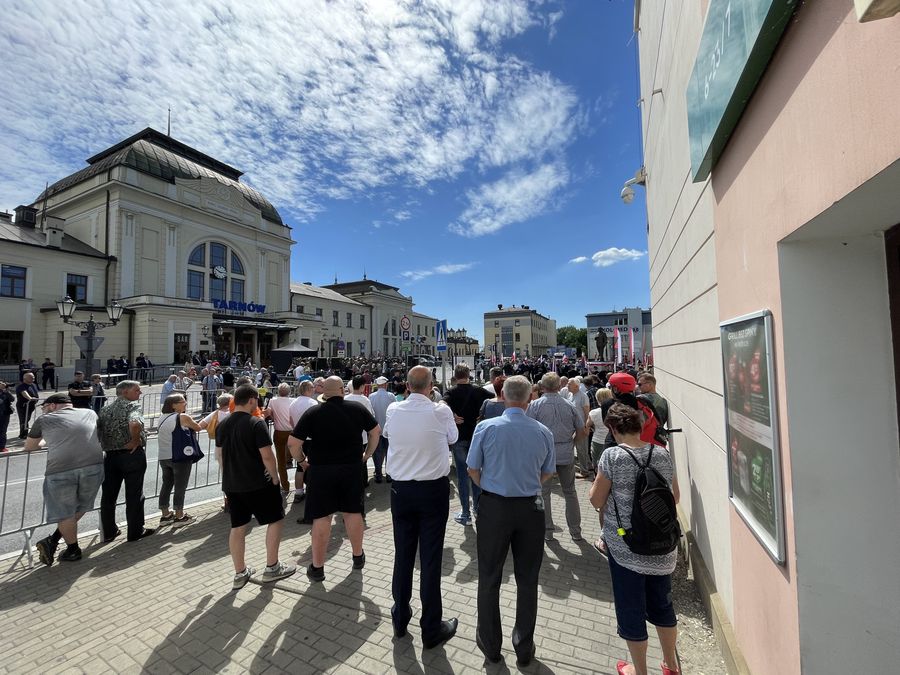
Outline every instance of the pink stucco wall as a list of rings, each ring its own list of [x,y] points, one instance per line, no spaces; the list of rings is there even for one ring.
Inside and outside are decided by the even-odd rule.
[[[799,673],[801,668],[790,456],[783,362],[779,362],[783,349],[777,242],[900,157],[900,59],[900,17],[860,25],[850,3],[832,0],[805,3],[794,18],[711,178],[715,197],[716,258],[720,315],[722,320],[765,308],[771,309],[775,319],[775,351],[785,497],[787,564],[784,568],[774,564],[733,509],[731,515],[734,586],[734,625],[739,643],[753,673]]]

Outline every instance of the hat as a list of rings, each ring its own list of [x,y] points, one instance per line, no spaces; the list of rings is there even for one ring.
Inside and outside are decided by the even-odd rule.
[[[637,385],[635,378],[631,375],[625,372],[618,372],[611,375],[608,380],[608,385],[614,386],[618,391],[632,394]]]
[[[374,380],[376,381],[374,381],[376,385],[382,385],[387,384],[389,380],[385,377],[383,376],[379,376],[379,377]]]
[[[41,405],[54,404],[71,404],[72,401],[69,395],[62,393],[54,393],[44,400]]]

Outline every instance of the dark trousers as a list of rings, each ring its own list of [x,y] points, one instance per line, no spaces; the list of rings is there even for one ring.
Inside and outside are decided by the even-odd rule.
[[[159,460],[162,477],[161,486],[159,490],[159,508],[169,510],[170,496],[172,496],[172,505],[175,510],[183,510],[185,495],[194,463],[188,461],[180,462],[174,462],[170,460]],[[174,497],[172,495],[174,487]]]
[[[373,458],[375,477],[379,478],[383,476],[382,467],[385,460],[388,449],[388,445],[389,441],[385,436],[380,436],[379,443],[377,448],[373,454]]]
[[[0,450],[7,448],[7,433],[11,414],[7,412],[0,412]],[[0,405],[5,405],[1,401]]]
[[[23,404],[16,403],[16,408],[19,424],[19,438],[26,438],[28,430],[28,423],[35,410],[36,402],[31,401],[23,405]]]
[[[420,594],[422,609],[420,623],[423,640],[428,640],[437,636],[440,630],[442,618],[442,601],[440,588],[442,553],[449,510],[449,479],[445,477],[434,480],[424,481],[393,481],[391,488],[391,504],[395,551],[392,587],[394,603],[391,612],[394,626],[406,627],[411,618],[410,600],[412,595],[414,569],[417,549],[420,561]]]
[[[52,372],[49,373],[45,372],[42,375],[42,384],[41,386],[44,391],[54,386],[55,374]]]
[[[147,463],[144,448],[139,448],[133,452],[125,451],[106,452],[104,463],[104,477],[102,488],[100,515],[103,534],[105,539],[110,539],[115,536],[117,529],[115,517],[117,500],[123,481],[125,485],[125,497],[127,528],[127,538],[131,541],[140,537],[144,528],[144,503],[143,484]]]
[[[508,551],[512,549],[517,592],[516,619],[512,637],[513,647],[518,655],[529,656],[533,645],[537,611],[538,581],[544,548],[544,516],[542,511],[536,509],[535,497],[507,498],[482,491],[477,531],[478,582],[477,603],[478,613],[477,628],[478,636],[488,656],[500,655],[502,636],[499,597],[504,565]]]

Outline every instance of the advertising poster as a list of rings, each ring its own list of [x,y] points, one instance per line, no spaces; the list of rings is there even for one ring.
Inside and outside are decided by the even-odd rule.
[[[772,355],[772,321],[770,312],[764,311],[723,322],[720,326],[723,361],[730,497],[738,512],[773,558],[780,563],[784,562],[782,494]]]

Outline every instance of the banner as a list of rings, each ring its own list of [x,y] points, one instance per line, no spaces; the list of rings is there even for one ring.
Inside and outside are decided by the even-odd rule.
[[[770,312],[764,311],[730,320],[720,324],[723,357],[727,454],[729,470],[729,496],[737,511],[777,563],[784,563],[783,500],[781,481],[781,464],[775,404],[774,370],[772,360],[772,318]]]

